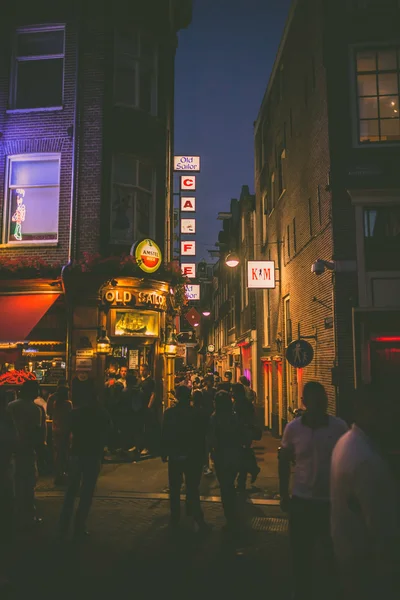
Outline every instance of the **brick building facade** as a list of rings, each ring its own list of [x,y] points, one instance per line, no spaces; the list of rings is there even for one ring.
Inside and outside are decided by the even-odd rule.
[[[3,265],[25,262],[31,268],[35,258],[49,265],[68,265],[86,255],[119,256],[129,253],[133,243],[143,237],[155,240],[163,252],[163,261],[170,262],[172,249],[172,181],[174,60],[177,43],[177,30],[190,24],[191,1],[164,0],[118,0],[100,5],[92,0],[55,3],[48,0],[8,7],[1,20],[0,98],[0,260]],[[41,282],[41,292],[57,291],[57,300],[51,305],[50,313],[58,307],[67,314],[60,337],[67,337],[66,362],[72,372],[75,367],[75,350],[82,336],[94,342],[100,319],[109,324],[109,315],[100,318],[96,309],[99,289],[92,291],[86,307],[76,308],[76,289],[73,308],[67,306],[64,290],[49,279]],[[9,295],[14,293],[13,284],[2,275],[1,288]],[[38,283],[25,281],[25,291],[38,292]],[[11,340],[0,333],[0,342],[6,344],[20,340]],[[140,284],[133,280],[124,284],[134,290]]]
[[[303,385],[309,379],[318,379],[327,389],[330,412],[350,417],[350,397],[355,385],[394,376],[400,356],[400,273],[399,260],[400,202],[397,164],[400,152],[399,107],[399,48],[396,27],[400,12],[399,2],[298,0],[293,2],[270,80],[255,124],[256,244],[257,259],[274,259],[277,270],[277,284],[274,290],[257,291],[257,308],[259,373],[258,392],[265,400],[265,423],[279,435],[295,408],[300,407]],[[305,369],[294,369],[284,358],[289,342],[304,337],[313,346],[314,360]],[[319,259],[326,261],[324,272],[319,275],[311,272],[311,266]]]

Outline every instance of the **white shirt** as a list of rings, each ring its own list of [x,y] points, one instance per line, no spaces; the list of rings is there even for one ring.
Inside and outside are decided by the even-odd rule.
[[[372,442],[368,437],[357,425],[353,425],[351,430],[342,437],[336,446],[332,455],[331,478],[331,530],[336,557],[341,564],[348,567],[351,563],[358,564],[362,561],[364,571],[372,568],[376,557],[390,547],[389,541],[395,539],[399,533],[398,508],[398,500],[395,479],[385,461],[374,447]]]
[[[302,498],[329,501],[329,493],[330,464],[332,452],[338,440],[348,429],[347,425],[342,419],[328,415],[328,425],[315,429],[303,424],[301,417],[296,418],[287,425],[284,431],[281,446],[291,452],[295,460],[294,476],[292,488],[292,495]]]

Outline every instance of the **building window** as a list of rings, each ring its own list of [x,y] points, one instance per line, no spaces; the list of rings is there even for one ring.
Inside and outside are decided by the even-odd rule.
[[[262,211],[262,243],[266,245],[267,235],[267,216],[269,211],[268,200],[268,193],[264,192],[262,196],[262,207],[261,205]]]
[[[154,202],[155,176],[153,167],[127,155],[116,155],[113,161],[113,167],[110,242],[114,244],[132,244],[134,240],[154,236]]]
[[[286,297],[285,299],[284,297],[284,314],[285,336],[285,347],[288,347],[289,345],[292,341],[292,323],[291,318],[290,301],[290,297]]]
[[[284,149],[279,152],[278,157],[278,176],[279,194],[279,198],[286,189],[286,150]]]
[[[297,219],[293,218],[293,222],[292,226],[293,230],[293,250],[295,254],[297,250],[296,227],[296,220]]]
[[[312,89],[315,90],[316,88],[316,69],[315,58],[316,57],[312,56],[311,61],[312,83]]]
[[[156,91],[157,81],[156,56],[156,47],[153,40],[142,33],[128,33],[119,31],[115,36],[114,102],[118,105],[140,109],[152,114],[157,114],[157,95]]]
[[[318,213],[319,225],[323,224],[322,223],[322,210],[321,191],[320,187],[318,184],[317,191],[317,195]]]
[[[28,109],[57,107],[63,104],[64,49],[65,41],[65,30],[63,26],[22,29],[17,29],[14,41],[12,75],[12,82],[10,86],[10,109]]]
[[[356,53],[357,93],[359,129],[359,139],[360,143],[398,142],[400,138],[399,97],[399,73],[400,47],[387,47],[389,48],[361,50]]]
[[[9,245],[36,244],[58,241],[58,234],[59,195],[60,187],[60,156],[51,154],[14,156],[8,157],[7,182],[7,195],[3,241]]]
[[[399,255],[400,257],[400,206],[384,206],[377,208],[371,208],[364,210],[364,233],[365,255],[366,269],[369,271],[383,271],[400,270]]]
[[[309,234],[311,238],[313,234],[312,219],[312,201],[310,197],[308,200],[308,209],[309,227]]]
[[[275,173],[272,173],[270,180],[270,195],[269,193],[270,199],[269,205],[271,212],[275,207]]]
[[[291,226],[287,225],[287,236],[286,234],[287,241],[287,255],[289,259],[291,255],[290,238],[290,227]]]
[[[293,110],[294,109],[290,108],[289,115],[289,123],[290,137],[294,136],[293,135]]]

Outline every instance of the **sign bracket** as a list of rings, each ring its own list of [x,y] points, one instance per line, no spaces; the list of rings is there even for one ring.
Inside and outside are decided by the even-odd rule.
[[[299,340],[302,339],[306,339],[304,340],[311,339],[318,340],[317,333],[317,328],[318,327],[314,326],[314,331],[315,333],[313,335],[309,335],[307,336],[301,335],[301,325],[299,321],[298,324],[298,336],[297,336]]]

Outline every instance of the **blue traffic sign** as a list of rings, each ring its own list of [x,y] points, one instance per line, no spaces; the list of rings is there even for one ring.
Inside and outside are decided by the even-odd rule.
[[[313,348],[310,343],[302,339],[291,342],[286,351],[286,359],[293,367],[298,368],[303,368],[309,365],[312,361],[314,356],[314,352]]]

